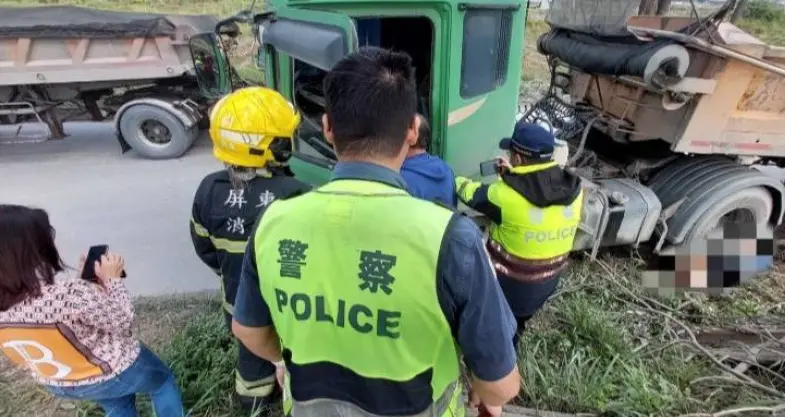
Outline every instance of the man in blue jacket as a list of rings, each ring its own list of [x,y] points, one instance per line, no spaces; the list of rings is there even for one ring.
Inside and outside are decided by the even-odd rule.
[[[408,186],[410,193],[415,197],[439,203],[453,209],[457,208],[457,197],[455,189],[454,173],[448,164],[438,157],[428,154],[427,149],[431,131],[428,121],[423,115],[417,114],[420,121],[419,137],[416,145],[410,149],[401,169],[400,173]]]

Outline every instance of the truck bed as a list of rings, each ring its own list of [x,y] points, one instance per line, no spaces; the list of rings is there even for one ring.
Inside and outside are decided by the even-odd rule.
[[[590,104],[612,118],[611,123],[600,128],[621,142],[639,142],[661,139],[671,144],[671,150],[678,153],[711,154],[729,154],[755,156],[785,157],[785,77],[752,65],[739,59],[726,58],[689,47],[690,63],[685,79],[668,90],[686,93],[689,98],[686,102],[676,102],[668,95],[645,86],[640,77],[621,75],[601,75],[572,66],[571,96],[573,101]],[[713,32],[713,40],[716,44],[769,64],[785,67],[785,47],[766,44],[730,23],[722,22]],[[628,26],[675,31],[691,22],[689,18],[649,16],[638,16],[630,19]]]
[[[193,66],[187,42],[193,34],[213,31],[217,17],[205,15],[168,15],[127,12],[114,12],[71,6],[49,6],[51,7],[0,8],[0,86],[85,83],[89,82],[146,80],[179,77],[191,70]]]

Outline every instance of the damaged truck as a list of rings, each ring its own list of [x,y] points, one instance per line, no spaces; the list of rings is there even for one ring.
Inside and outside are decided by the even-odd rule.
[[[365,44],[407,51],[415,63],[420,112],[430,120],[434,136],[429,151],[443,158],[459,175],[480,178],[479,164],[498,155],[498,139],[507,136],[518,118],[547,125],[570,149],[565,167],[580,175],[589,193],[574,250],[590,250],[594,256],[600,247],[652,243],[656,248],[689,245],[729,222],[754,222],[762,226],[780,225],[785,209],[784,183],[753,168],[765,164],[785,165],[785,48],[766,44],[727,21],[737,2],[730,0],[709,16],[699,17],[636,16],[641,0],[552,0],[548,14],[549,31],[538,39],[539,50],[551,63],[551,85],[543,98],[518,114],[527,2],[520,0],[462,0],[374,2],[349,0],[271,0],[262,13],[243,12],[218,24],[215,31],[197,36],[191,42],[193,56],[209,56],[216,64],[198,77],[205,96],[230,93],[234,82],[219,33],[226,24],[249,23],[259,47],[256,62],[265,72],[266,83],[296,104],[304,119],[294,145],[293,169],[299,178],[314,184],[325,183],[337,157],[322,135],[320,121],[324,108],[321,78],[339,59]]]

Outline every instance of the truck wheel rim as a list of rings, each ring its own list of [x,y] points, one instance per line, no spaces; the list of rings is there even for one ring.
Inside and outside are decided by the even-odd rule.
[[[158,145],[165,145],[171,142],[172,138],[171,131],[161,122],[154,120],[146,120],[141,124],[140,129],[141,136],[142,136],[150,143]]]

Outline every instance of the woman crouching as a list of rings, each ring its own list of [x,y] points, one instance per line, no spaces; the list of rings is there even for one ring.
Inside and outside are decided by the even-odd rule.
[[[94,264],[96,281],[55,278],[66,269],[54,242],[54,230],[45,211],[16,205],[0,205],[0,350],[16,364],[27,368],[36,380],[57,397],[98,402],[109,417],[137,416],[135,398],[138,393],[150,394],[157,417],[182,417],[184,412],[180,393],[170,369],[152,352],[138,341],[132,329],[133,309],[130,297],[121,278],[124,267],[123,257],[109,252]],[[83,265],[85,261],[83,256],[78,265]]]

